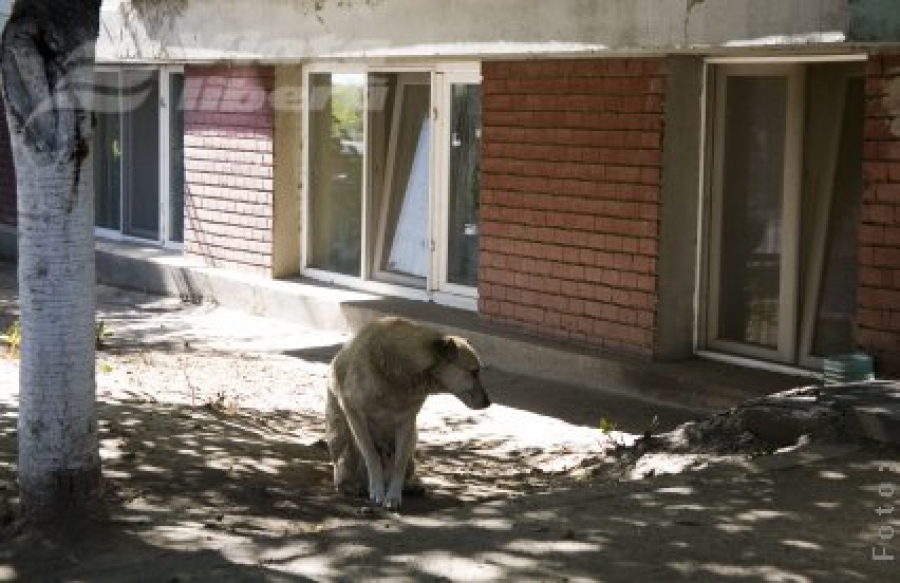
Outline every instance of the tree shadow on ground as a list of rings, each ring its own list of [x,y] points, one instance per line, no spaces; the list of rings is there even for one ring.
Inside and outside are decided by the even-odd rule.
[[[895,450],[760,474],[735,468],[634,482],[596,480],[565,492],[522,496],[550,486],[511,461],[508,475],[485,475],[485,458],[497,443],[425,446],[423,472],[434,493],[423,498],[406,500],[402,517],[376,510],[361,512],[362,502],[337,497],[332,491],[327,453],[321,441],[322,420],[302,413],[183,407],[131,401],[100,404],[107,511],[74,537],[42,537],[7,524],[0,559],[0,580],[179,581],[284,581],[386,579],[409,580],[543,580],[666,581],[688,579],[743,581],[888,580],[885,565],[870,558],[880,524],[890,524],[872,511],[882,500],[877,490],[889,477],[881,470]],[[0,497],[14,498],[15,409],[7,406],[0,417]]]

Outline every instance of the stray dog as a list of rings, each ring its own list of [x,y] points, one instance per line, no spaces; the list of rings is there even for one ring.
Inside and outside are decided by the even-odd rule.
[[[479,380],[481,361],[469,343],[463,338],[445,335],[433,329],[402,318],[386,317],[366,325],[341,349],[332,362],[326,408],[327,443],[334,468],[334,481],[337,491],[352,495],[367,493],[372,501],[389,509],[400,508],[402,493],[420,493],[424,490],[414,475],[413,455],[417,440],[416,417],[429,394],[452,393],[472,409],[484,409],[491,403]]]

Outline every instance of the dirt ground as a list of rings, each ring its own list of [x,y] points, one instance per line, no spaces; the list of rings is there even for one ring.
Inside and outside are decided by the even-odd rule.
[[[717,492],[701,495],[707,511],[739,506],[734,487],[753,500],[780,498],[778,480],[811,472],[826,486],[829,459],[856,466],[855,480],[868,480],[868,494],[850,489],[834,497],[860,496],[852,540],[854,560],[840,561],[834,580],[894,580],[883,564],[864,559],[882,524],[900,527],[891,515],[882,523],[872,509],[881,499],[871,491],[877,472],[898,459],[897,452],[857,444],[821,445],[809,462],[790,461],[798,447],[774,454],[748,437],[688,450],[647,452],[631,447],[640,436],[568,424],[555,418],[500,405],[472,412],[451,397],[431,397],[421,414],[418,462],[428,493],[422,498],[406,498],[399,516],[333,494],[322,420],[327,364],[343,337],[298,329],[208,306],[184,306],[174,301],[104,290],[102,320],[113,333],[98,356],[97,379],[106,507],[89,523],[50,536],[28,530],[15,515],[15,437],[17,360],[0,359],[0,581],[190,581],[415,580],[672,580],[675,575],[712,581],[729,572],[726,563],[696,560],[706,546],[721,545],[722,532],[705,532],[692,543],[691,560],[671,563],[665,571],[650,558],[623,559],[644,544],[676,544],[675,538],[646,530],[648,515],[663,511],[646,488],[660,496],[700,489],[697,476],[719,485]],[[825,540],[805,541],[779,533],[787,541],[777,557],[752,555],[759,565],[725,580],[810,581],[823,570],[804,544],[827,552]],[[679,517],[666,519],[665,529],[697,532],[705,520],[684,511],[702,502],[697,494],[674,505]],[[434,545],[456,547],[480,558],[474,561],[430,551],[405,554],[399,550],[416,538],[443,537]],[[614,564],[596,552],[632,540],[618,555],[620,576],[598,571],[597,565]],[[747,464],[773,459],[769,469],[794,468],[769,483]],[[617,534],[590,535],[583,522],[606,518]],[[480,549],[477,537],[504,537],[503,553]],[[771,521],[789,511],[771,509],[747,519],[748,537],[755,521]],[[690,488],[655,477],[665,473],[689,475]],[[0,304],[0,325],[10,321],[14,310],[9,297]],[[795,574],[771,565],[807,564]],[[846,525],[836,522],[827,535],[838,538]],[[621,506],[626,499],[635,503],[626,514]],[[795,482],[790,497],[803,493]],[[402,543],[391,535],[405,531]]]
[[[22,580],[52,580],[58,573],[78,572],[79,556],[102,555],[110,540],[120,538],[122,530],[153,528],[177,538],[178,528],[209,533],[210,542],[253,533],[318,533],[348,521],[369,520],[383,512],[368,507],[366,501],[342,498],[333,493],[324,430],[325,387],[328,363],[344,338],[335,334],[305,331],[209,306],[185,306],[173,300],[105,290],[102,320],[111,334],[98,354],[97,381],[107,516],[97,518],[90,537],[78,536],[78,553],[47,553],[34,543],[15,516],[15,428],[18,366],[15,358],[0,358],[0,518],[6,539],[17,551],[15,574]],[[451,396],[431,397],[420,417],[420,443],[417,463],[429,491],[426,496],[404,500],[403,513],[416,514],[565,487],[582,479],[571,473],[629,438],[624,434],[612,434],[497,405],[485,411],[471,411]],[[0,566],[0,581],[9,580],[11,567]],[[141,550],[129,552],[129,560],[140,563]],[[3,317],[4,328],[12,319],[12,308]]]

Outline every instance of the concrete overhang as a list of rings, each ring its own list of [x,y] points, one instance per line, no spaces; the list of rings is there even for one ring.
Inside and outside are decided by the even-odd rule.
[[[840,50],[848,40],[851,22],[859,23],[859,6],[869,6],[867,14],[878,15],[879,0],[759,0],[523,0],[315,0],[105,0],[97,59],[102,62],[209,62],[224,61],[299,62],[313,60],[350,60],[520,57],[554,55],[576,56],[670,54],[674,53],[797,48],[819,51]]]

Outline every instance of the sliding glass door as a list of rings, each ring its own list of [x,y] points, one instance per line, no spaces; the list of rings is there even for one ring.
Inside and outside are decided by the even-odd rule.
[[[361,74],[314,73],[309,76],[309,132],[308,165],[309,173],[308,206],[310,218],[308,266],[350,276],[361,276],[363,171],[363,156],[366,78]]]
[[[122,71],[123,91],[123,101],[130,105],[122,111],[123,178],[122,202],[123,208],[123,233],[137,238],[159,240],[160,190],[159,185],[160,111],[159,74],[155,71],[127,71]]]
[[[815,366],[818,358],[853,350],[852,322],[855,308],[856,215],[860,198],[863,91],[857,65],[835,64],[816,65],[784,64],[780,65],[722,65],[714,68],[710,162],[710,205],[707,254],[707,288],[705,346],[713,350],[792,364]]]
[[[159,242],[179,244],[183,240],[184,210],[184,116],[182,102],[184,79],[183,73],[166,69],[99,70],[95,75],[96,92],[95,103],[97,125],[94,134],[95,224],[103,233]]]
[[[442,285],[474,289],[477,285],[478,275],[480,174],[481,123],[481,87],[477,80],[456,77],[448,78],[448,96],[449,131],[444,137],[448,149],[446,187],[444,210],[443,238],[445,249],[442,265]]]
[[[429,269],[430,245],[429,221],[432,151],[431,82],[430,73],[387,73],[370,75],[371,91],[385,91],[389,100],[384,107],[371,109],[370,115],[373,140],[369,141],[369,161],[373,180],[370,186],[373,197],[375,251],[373,270],[374,279],[425,288]]]
[[[308,174],[305,266],[310,274],[346,276],[366,282],[422,291],[431,296],[445,294],[468,299],[476,296],[478,265],[478,221],[481,120],[480,75],[476,72],[425,70],[343,72],[313,71],[308,74],[307,161]]]

